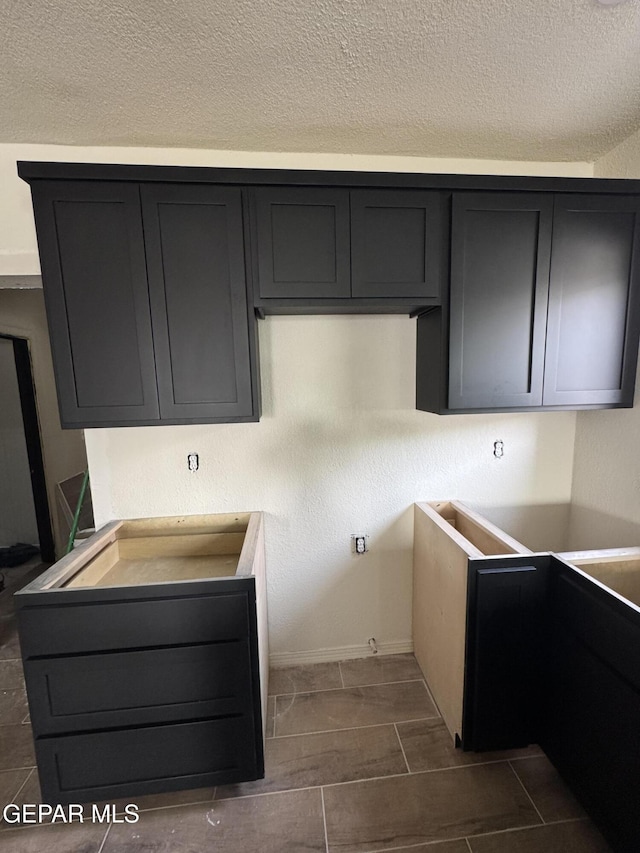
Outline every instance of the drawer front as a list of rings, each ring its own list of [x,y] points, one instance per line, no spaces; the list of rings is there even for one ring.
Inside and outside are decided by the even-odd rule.
[[[194,644],[246,638],[249,633],[248,601],[247,593],[207,594],[190,597],[159,598],[119,601],[99,601],[81,604],[25,606],[19,611],[19,626],[23,658],[103,651]]]
[[[37,739],[36,749],[43,801],[50,803],[85,802],[135,796],[182,788],[207,786],[255,778],[256,774],[255,739],[251,717],[234,717],[207,721]]]
[[[252,706],[250,657],[248,640],[242,640],[201,646],[76,656],[25,661],[25,673],[33,728],[37,736],[60,733],[156,723],[251,712]]]

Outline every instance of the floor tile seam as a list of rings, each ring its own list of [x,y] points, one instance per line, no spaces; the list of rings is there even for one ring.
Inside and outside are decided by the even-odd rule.
[[[277,791],[267,791],[244,794],[216,799],[217,803],[230,800],[246,799],[251,797],[266,796],[321,788],[325,789],[340,787],[347,785],[364,784],[371,782],[386,780],[415,778],[415,777],[438,773],[463,770],[474,767],[503,763],[509,763],[503,760],[488,762],[479,762],[468,765],[462,765],[444,768],[437,768],[430,770],[398,773],[334,782],[328,782],[298,787],[282,789]],[[177,805],[158,808],[175,808],[180,807]],[[147,809],[150,811],[155,809]]]
[[[52,826],[70,826],[81,825],[81,821],[75,818],[70,821],[46,821],[38,823],[16,824],[7,824],[4,822],[0,822],[0,838],[2,838],[3,834],[9,831],[28,830],[34,830],[42,828],[46,828]]]
[[[363,784],[374,781],[396,779],[403,779],[414,778],[420,776],[425,776],[433,774],[462,771],[477,767],[484,767],[499,764],[508,764],[508,761],[504,759],[494,761],[476,762],[469,764],[409,772],[398,773],[381,776],[331,783],[325,783],[323,787],[328,788],[362,783]]]
[[[525,785],[523,781],[518,774],[512,764],[512,760],[508,760],[507,762],[512,772],[517,779],[521,786],[534,808],[540,819],[543,825],[546,823],[533,799],[531,795]]]
[[[184,807],[190,807],[192,806],[209,804],[215,802],[220,802],[212,797],[213,798],[196,800],[189,802],[151,806],[147,808],[138,808],[138,812],[141,814],[148,812],[153,812],[168,809],[174,809]],[[120,815],[124,813],[123,811],[117,810],[116,814]]]
[[[3,768],[0,772],[20,770],[34,770],[36,767],[35,763],[30,765],[25,765],[14,767],[9,767]],[[15,724],[18,725],[23,725],[21,724]]]
[[[269,693],[268,697],[274,698],[301,695],[305,695],[344,690],[354,690],[362,688],[376,687],[412,683],[423,683],[426,689],[426,684],[423,677],[406,679],[360,684],[348,685],[340,687],[320,688],[294,691],[285,693]],[[427,688],[427,692],[430,694]]]
[[[465,841],[471,853],[473,853],[470,842],[472,840],[478,838],[488,837],[492,835],[501,835],[524,830],[540,828],[541,824],[528,824],[519,826],[511,827],[501,830],[496,830],[485,833],[480,833],[469,836],[462,835],[436,839],[429,841],[418,842],[410,845],[405,844],[389,848],[363,851],[366,853],[392,853],[399,850],[401,851],[415,849],[420,849],[424,847],[435,846],[446,842]],[[574,822],[572,821],[557,821],[556,823]]]
[[[273,740],[288,737],[295,737],[316,734],[323,734],[344,731],[351,731],[359,729],[364,729],[408,723],[421,722],[428,720],[439,719],[438,715],[431,715],[433,716],[396,720],[388,722],[373,723],[356,726],[349,726],[331,729],[314,730],[301,732],[295,732],[279,735],[274,735],[274,737],[268,739]]]
[[[438,710],[439,711],[438,705],[434,696],[430,688],[426,678],[423,676],[422,680],[426,689],[427,692],[434,705]]]
[[[261,791],[233,796],[221,797],[212,802],[216,805],[225,802],[235,801],[249,799],[257,797],[275,796],[275,795],[317,790],[325,786],[321,784],[304,786],[297,788],[290,788],[274,791]],[[155,811],[161,808],[178,808],[184,805],[196,805],[196,803],[191,804],[182,804],[174,806],[166,806],[147,810],[149,811]]]
[[[106,829],[105,833],[102,839],[102,841],[98,850],[97,853],[102,853],[103,850],[106,843],[107,838],[110,832],[113,825],[113,824],[114,823],[110,822]]]
[[[469,839],[463,835],[451,837],[435,839],[428,841],[424,841],[413,844],[396,846],[389,848],[363,851],[366,853],[395,853],[395,851],[416,850],[421,850],[425,847],[436,847],[444,843],[450,842],[461,841],[466,842],[470,850]]]
[[[329,853],[329,847],[327,825],[326,812],[324,798],[324,791],[322,786],[320,786],[320,791],[322,810],[325,841],[325,849],[326,853]]]
[[[32,768],[14,795],[12,802],[15,802],[15,800],[20,794],[35,771],[35,768]]]
[[[467,840],[471,840],[495,835],[502,835],[525,830],[536,829],[540,829],[544,827],[553,826],[569,823],[587,822],[589,818],[572,818],[560,820],[552,821],[547,823],[539,824],[530,824],[519,826],[514,826],[499,830],[494,830],[484,833],[479,833],[467,836]]]
[[[394,723],[394,728],[395,732],[405,763],[408,773],[411,773],[411,770],[399,732],[396,723]]]
[[[342,670],[341,663],[342,662],[338,661],[338,668],[340,676],[342,687],[343,688],[345,688],[344,676]]]

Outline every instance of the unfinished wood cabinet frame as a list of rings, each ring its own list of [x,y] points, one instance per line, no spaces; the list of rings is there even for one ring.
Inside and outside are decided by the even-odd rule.
[[[477,513],[457,501],[440,501],[428,503],[416,503],[414,511],[413,621],[414,653],[453,740],[461,740],[462,736],[467,622],[467,603],[469,560],[504,554],[532,554],[530,550]]]
[[[578,569],[614,593],[621,596],[636,606],[640,606],[640,546],[639,547],[623,548],[566,552],[558,554],[561,559]]]

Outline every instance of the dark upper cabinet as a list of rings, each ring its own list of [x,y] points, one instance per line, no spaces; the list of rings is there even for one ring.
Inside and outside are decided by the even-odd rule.
[[[633,396],[639,332],[639,251],[640,201],[637,197],[560,195],[555,197],[553,244],[551,268],[543,404],[548,405],[600,404],[630,404]]]
[[[269,188],[255,189],[255,202],[259,296],[266,298],[344,298],[350,296],[349,221],[349,193],[345,190],[321,189]]]
[[[425,411],[450,412],[632,406],[640,332],[639,227],[640,200],[639,196],[535,193],[456,193],[452,201],[450,299],[442,308],[418,318],[417,407]]]
[[[541,405],[553,202],[549,195],[531,193],[497,194],[454,194],[452,212],[449,371],[449,404],[450,409],[494,408]]]
[[[64,427],[98,425],[104,422],[137,423],[157,419],[159,415],[142,227],[138,186],[125,183],[45,181],[35,181],[32,190],[45,296],[62,423]]]
[[[170,423],[251,421],[259,418],[255,317],[247,302],[241,190],[196,185],[36,180],[32,188],[50,336],[54,357],[61,420],[64,427],[91,427]]]
[[[437,191],[374,189],[353,190],[306,187],[278,188],[262,187],[254,189],[254,248],[257,273],[256,305],[268,313],[296,313],[331,310],[372,310],[409,312],[422,305],[439,302],[446,247],[445,223],[448,194]]]
[[[432,299],[439,298],[444,246],[443,223],[443,194],[436,192],[376,190],[351,191],[351,233],[352,297]]]
[[[211,186],[171,184],[141,185],[142,205],[161,419],[209,419],[249,417],[254,413],[254,399],[251,340],[255,318],[247,309],[241,190]]]

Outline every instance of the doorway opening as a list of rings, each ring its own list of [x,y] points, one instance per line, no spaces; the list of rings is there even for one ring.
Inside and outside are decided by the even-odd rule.
[[[11,562],[11,548],[16,559],[20,558],[20,546],[34,546],[39,549],[41,562],[55,562],[55,550],[50,508],[46,488],[42,448],[28,340],[0,333],[0,547]]]

